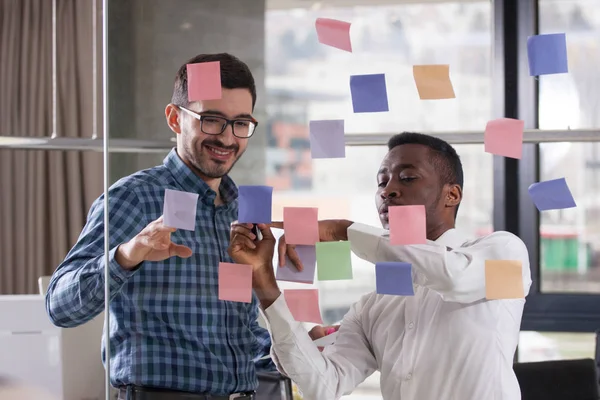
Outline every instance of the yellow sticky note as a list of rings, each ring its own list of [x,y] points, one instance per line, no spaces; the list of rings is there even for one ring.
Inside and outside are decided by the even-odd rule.
[[[456,97],[452,85],[449,74],[449,65],[415,65],[413,68],[413,74],[419,95],[421,100],[451,99]]]
[[[486,260],[485,267],[486,299],[490,300],[505,299],[515,299],[524,298],[524,292],[522,274],[522,265],[521,261],[513,260]]]

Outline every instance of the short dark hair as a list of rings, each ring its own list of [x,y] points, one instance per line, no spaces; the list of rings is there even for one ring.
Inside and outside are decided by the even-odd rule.
[[[223,88],[230,89],[235,89],[240,88],[249,90],[252,97],[252,107],[254,108],[256,101],[256,88],[254,78],[247,64],[231,54],[225,53],[220,53],[216,54],[200,54],[189,60],[180,67],[175,78],[174,88],[171,103],[180,106],[189,106],[188,95],[187,64],[220,61],[221,84]]]
[[[388,149],[391,150],[398,146],[406,144],[417,144],[426,146],[430,149],[431,161],[435,166],[440,178],[441,184],[458,184],[462,191],[464,180],[462,163],[459,156],[454,148],[447,142],[439,138],[424,134],[412,132],[404,132],[395,135],[388,140]],[[458,211],[458,205],[456,208],[455,218]]]

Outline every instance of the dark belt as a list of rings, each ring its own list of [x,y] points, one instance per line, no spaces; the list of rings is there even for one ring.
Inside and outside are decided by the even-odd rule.
[[[222,396],[206,394],[200,394],[162,389],[134,386],[132,386],[119,388],[118,400],[205,400],[255,400],[255,392],[234,393],[226,396]]]

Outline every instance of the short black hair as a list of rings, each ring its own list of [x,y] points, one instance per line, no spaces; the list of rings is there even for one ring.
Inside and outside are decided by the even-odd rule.
[[[430,149],[431,157],[431,161],[435,166],[440,178],[441,184],[457,184],[462,191],[464,180],[462,163],[459,156],[454,148],[447,142],[439,138],[424,134],[412,132],[402,132],[391,137],[388,142],[388,151],[398,146],[406,144],[417,144],[426,146]],[[455,216],[458,211],[457,205]]]
[[[252,107],[254,108],[256,101],[256,87],[254,78],[247,64],[231,54],[225,53],[218,53],[216,54],[201,54],[196,56],[189,60],[180,67],[175,78],[174,88],[171,103],[175,105],[185,107],[189,105],[188,96],[187,64],[192,64],[206,62],[211,62],[220,61],[221,87],[228,89],[235,89],[240,88],[249,90],[252,97]]]

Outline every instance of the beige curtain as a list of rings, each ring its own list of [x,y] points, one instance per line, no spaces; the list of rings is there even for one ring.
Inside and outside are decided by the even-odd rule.
[[[37,277],[51,274],[75,242],[84,224],[89,206],[102,191],[102,154],[92,152],[22,150],[0,149],[0,294],[16,294],[37,293]],[[0,0],[0,135],[20,137],[50,136],[52,132],[52,0]],[[58,110],[58,136],[75,137],[91,137],[93,95],[92,64],[92,0],[57,0]]]

